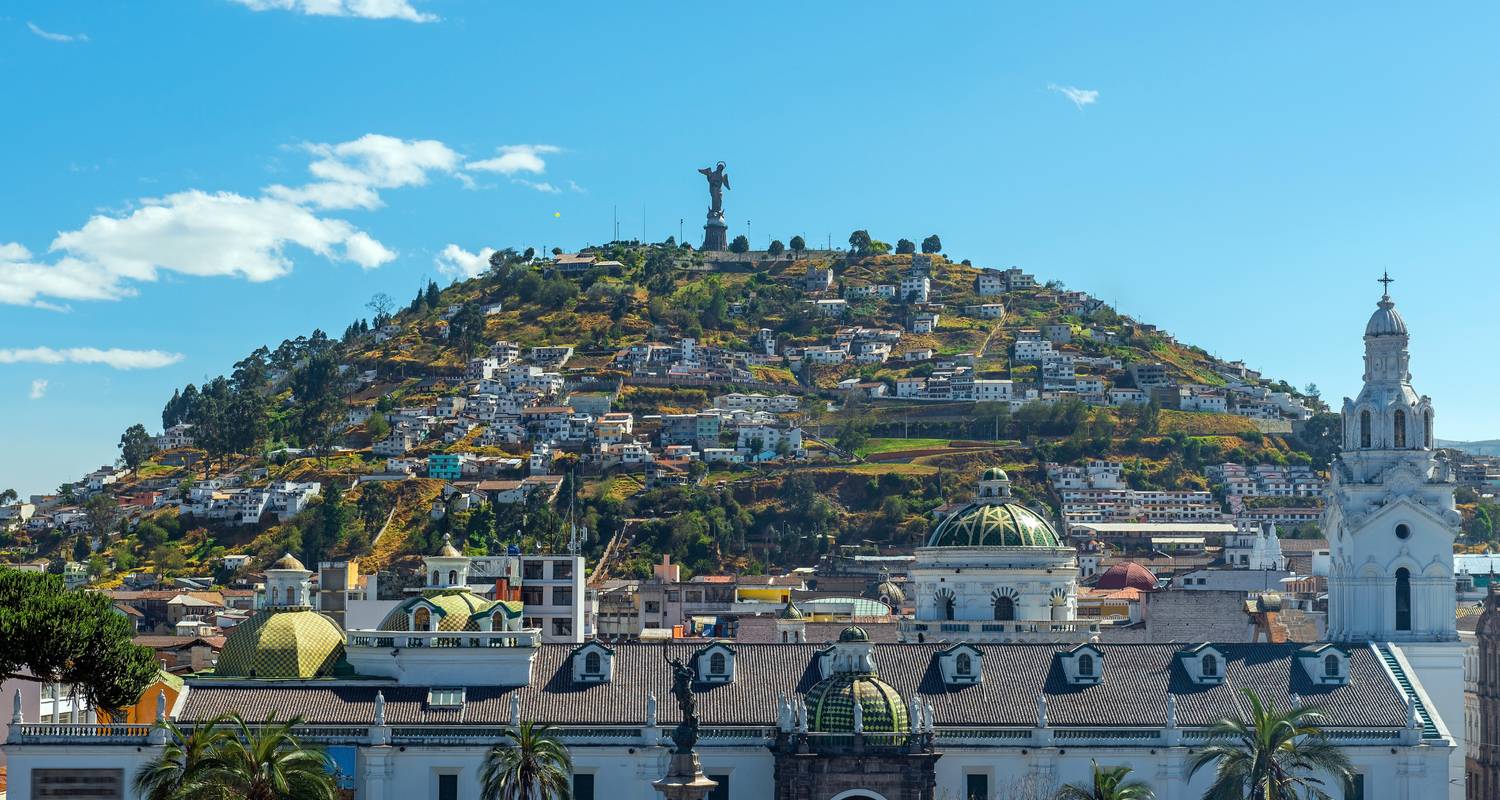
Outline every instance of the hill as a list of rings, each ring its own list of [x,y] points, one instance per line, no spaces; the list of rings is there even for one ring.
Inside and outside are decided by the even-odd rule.
[[[702,253],[671,243],[617,242],[573,254],[497,251],[487,272],[444,288],[431,283],[403,306],[379,294],[338,339],[319,331],[252,352],[223,377],[177,391],[162,410],[163,436],[148,437],[142,424],[125,433],[119,474],[92,476],[39,503],[40,524],[6,535],[9,558],[70,554],[102,582],[134,569],[229,573],[225,554],[250,553],[250,569],[288,549],[308,562],[358,556],[367,568],[401,567],[450,533],[474,553],[494,552],[512,541],[527,547],[565,547],[576,529],[591,560],[609,554],[603,573],[640,576],[664,553],[697,571],[798,566],[841,544],[903,550],[921,542],[935,509],[969,496],[979,469],[998,464],[1010,471],[1023,500],[1059,510],[1044,464],[1117,459],[1135,488],[1207,489],[1205,467],[1222,461],[1323,466],[1332,452],[1320,401],[1118,312],[1086,293],[1039,281],[1020,269],[990,270],[900,243],[897,252],[856,232],[851,250]]]

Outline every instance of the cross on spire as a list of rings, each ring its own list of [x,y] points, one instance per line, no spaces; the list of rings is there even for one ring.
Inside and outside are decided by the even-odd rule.
[[[1376,280],[1383,284],[1383,294],[1388,297],[1389,295],[1389,284],[1395,280],[1389,277],[1388,270],[1383,272],[1382,278]]]

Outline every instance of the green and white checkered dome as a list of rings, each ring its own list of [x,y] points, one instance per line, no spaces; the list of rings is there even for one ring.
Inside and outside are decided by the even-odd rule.
[[[854,729],[854,703],[859,702],[863,713],[863,732],[868,733],[894,733],[908,731],[908,713],[904,701],[896,690],[871,673],[837,673],[814,685],[805,697],[810,729],[816,732],[835,733],[852,733]]]
[[[1050,523],[1039,514],[1008,498],[981,498],[947,517],[935,528],[927,543],[927,547],[972,547],[983,546],[1056,548],[1060,546],[1058,536]]]
[[[332,676],[344,656],[344,633],[332,619],[316,611],[267,609],[259,611],[230,630],[215,666],[214,675],[221,677],[276,679],[308,679]]]

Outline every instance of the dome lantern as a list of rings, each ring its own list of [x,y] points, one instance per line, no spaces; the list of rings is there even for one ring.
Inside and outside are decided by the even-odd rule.
[[[467,557],[452,544],[450,534],[444,534],[443,544],[436,554],[424,559],[426,573],[428,580],[426,589],[466,588],[471,559]]]
[[[298,559],[288,552],[265,570],[265,608],[298,608],[311,606],[311,573]]]

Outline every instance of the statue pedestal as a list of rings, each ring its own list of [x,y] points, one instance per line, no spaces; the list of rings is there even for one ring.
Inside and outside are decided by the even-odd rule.
[[[719,784],[703,775],[698,757],[695,752],[671,754],[668,775],[651,784],[666,800],[702,800]]]
[[[722,218],[710,215],[704,227],[704,239],[701,251],[724,251],[728,249],[727,238],[727,227]]]

